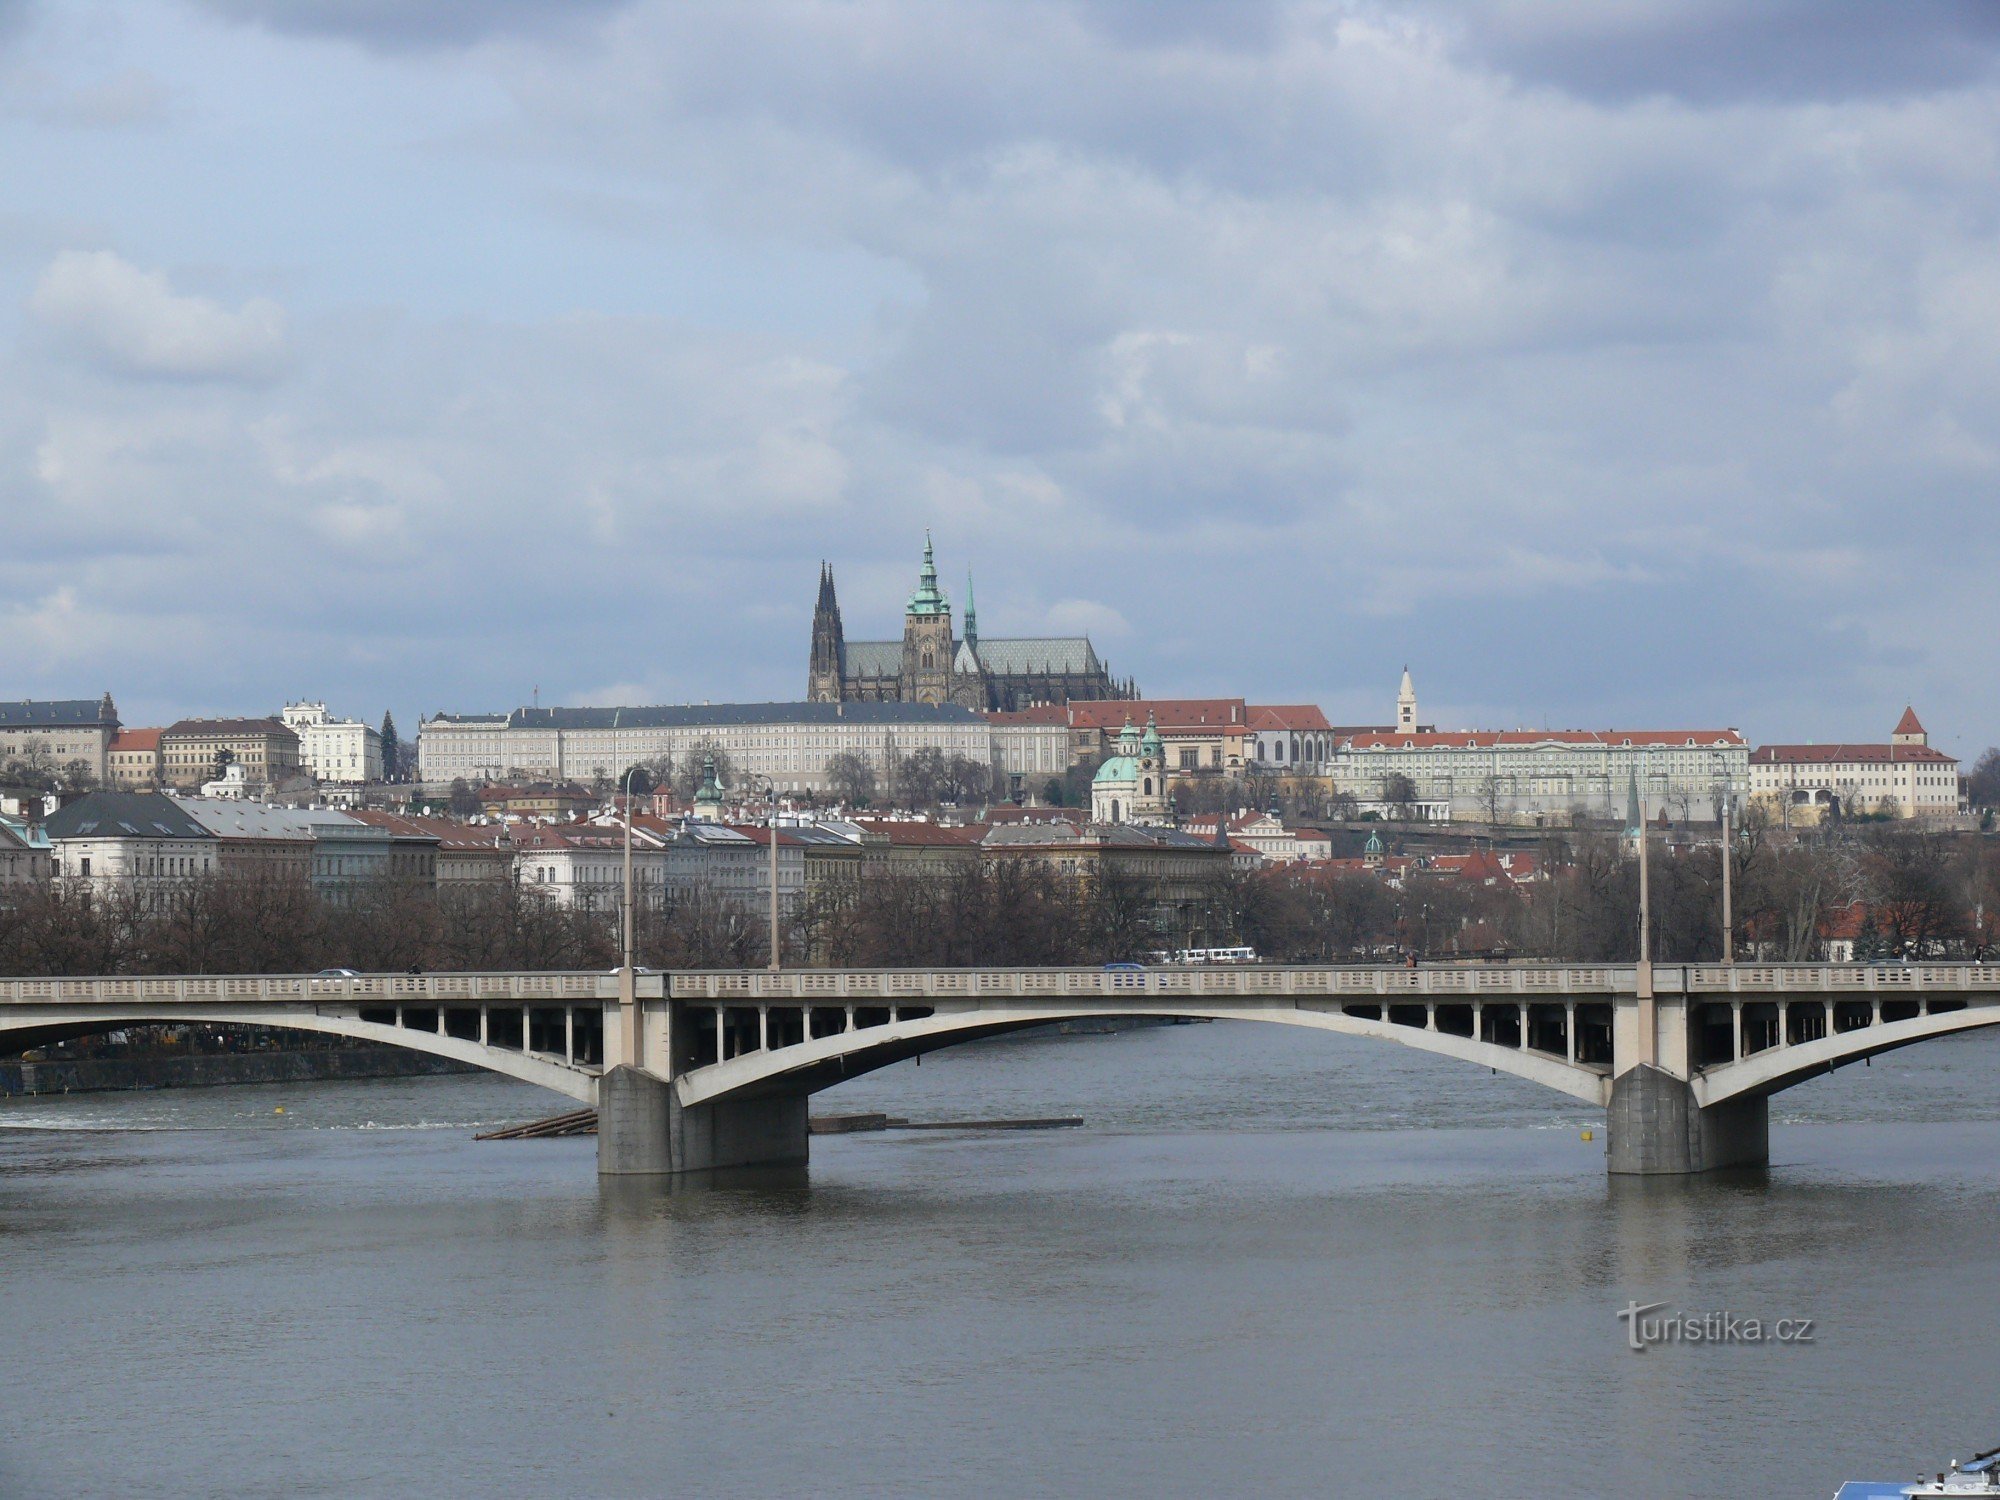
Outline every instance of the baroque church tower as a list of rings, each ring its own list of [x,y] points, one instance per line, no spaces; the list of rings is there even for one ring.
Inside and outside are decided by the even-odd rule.
[[[842,700],[846,657],[844,635],[830,564],[823,562],[818,597],[814,612],[810,655],[808,700],[814,702],[838,702]]]
[[[949,701],[955,641],[949,602],[939,589],[932,545],[928,531],[918,587],[906,604],[905,632],[901,668],[900,701],[938,705]]]

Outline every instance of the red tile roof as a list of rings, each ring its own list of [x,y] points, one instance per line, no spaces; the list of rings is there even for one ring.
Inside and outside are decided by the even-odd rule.
[[[1692,742],[1694,748],[1740,747],[1746,743],[1738,731],[1731,729],[1692,729],[1684,730],[1533,731],[1502,731],[1474,730],[1437,733],[1364,732],[1356,734],[1349,743],[1356,749],[1427,749],[1525,747],[1553,744],[1577,746],[1680,748]]]
[[[1071,728],[1119,731],[1128,717],[1135,726],[1143,727],[1150,712],[1163,734],[1179,730],[1245,726],[1247,709],[1242,698],[1179,700],[1114,700],[1069,703],[1067,712]]]
[[[887,837],[892,845],[939,847],[955,847],[979,844],[988,830],[988,825],[978,824],[952,827],[911,820],[888,820],[856,819],[851,821],[866,832]]]
[[[1329,731],[1333,728],[1319,707],[1312,705],[1252,705],[1247,708],[1250,727],[1259,730],[1292,731]]]
[[[1905,712],[1895,727],[1893,734],[1899,735],[1910,734],[1922,734],[1926,732],[1915,714],[1912,706],[1906,706]]]
[[[1956,759],[1926,746],[1885,744],[1829,744],[1825,745],[1769,745],[1757,747],[1749,757],[1751,765],[1857,763],[1875,764],[1902,763],[1957,764]]]
[[[1019,710],[1005,711],[989,711],[986,716],[990,723],[998,725],[1024,724],[1064,725],[1069,722],[1069,714],[1063,705],[1042,705]]]
[[[136,752],[157,751],[164,728],[127,728],[116,731],[108,745],[109,752]]]

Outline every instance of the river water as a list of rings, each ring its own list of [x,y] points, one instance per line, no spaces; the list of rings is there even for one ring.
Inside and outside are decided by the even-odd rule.
[[[6,1373],[0,1388],[0,1496],[1254,1495],[1827,1498],[1843,1477],[1903,1477],[2000,1440],[2000,1036],[1932,1041],[1778,1096],[1770,1173],[1673,1183],[1606,1179],[1601,1117],[1520,1081],[1374,1042],[1241,1023],[974,1044],[843,1084],[815,1106],[932,1119],[1081,1114],[1084,1128],[1043,1132],[911,1132],[816,1138],[807,1174],[700,1192],[598,1182],[591,1140],[474,1143],[473,1129],[571,1107],[538,1090],[485,1075],[0,1101],[0,1264]],[[1683,1313],[1815,1319],[1811,1343],[1629,1346],[1617,1310],[1636,1300]]]

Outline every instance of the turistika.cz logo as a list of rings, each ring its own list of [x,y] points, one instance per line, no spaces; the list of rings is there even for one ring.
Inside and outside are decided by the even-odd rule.
[[[1667,1311],[1667,1302],[1629,1303],[1616,1314],[1625,1325],[1628,1348],[1639,1353],[1654,1345],[1805,1344],[1815,1343],[1816,1319],[1793,1317],[1768,1319],[1731,1312],[1681,1313]]]

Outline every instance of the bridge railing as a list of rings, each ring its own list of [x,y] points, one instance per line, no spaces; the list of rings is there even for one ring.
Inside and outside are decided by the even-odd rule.
[[[685,971],[668,975],[669,994],[682,1000],[828,1002],[862,999],[931,998],[1101,999],[1252,997],[1494,997],[1574,994],[1601,997],[1634,986],[1630,966],[1505,966],[1444,968],[1220,965],[1120,970],[1100,968],[883,970]]]
[[[598,972],[546,971],[409,974],[236,976],[119,976],[0,980],[0,1005],[202,1003],[394,1002],[407,1003],[470,1001],[617,999],[617,975]],[[657,998],[664,991],[661,977],[641,975],[638,982],[641,995]]]
[[[1756,964],[1675,966],[1685,975],[1681,987],[1690,993],[1838,995],[1880,993],[1978,992],[2000,993],[2000,965],[1927,963],[1923,964]],[[1662,982],[1661,972],[1656,969],[1656,982]]]

